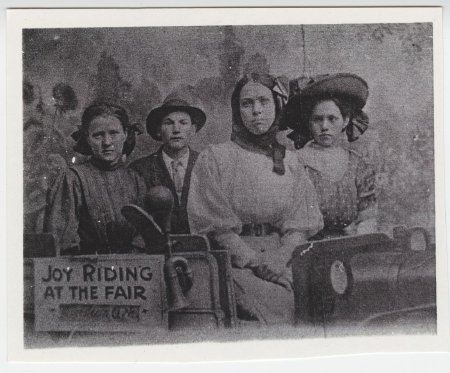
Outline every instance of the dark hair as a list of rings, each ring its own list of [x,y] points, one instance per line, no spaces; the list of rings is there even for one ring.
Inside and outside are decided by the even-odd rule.
[[[316,106],[321,102],[326,101],[330,101],[334,102],[339,109],[341,114],[343,118],[348,118],[350,122],[355,113],[355,105],[351,99],[343,96],[339,97],[333,96],[325,96],[309,100],[304,100],[303,103],[302,111],[306,117],[300,119],[308,121],[305,124],[309,125],[309,121],[313,111]]]
[[[309,124],[312,112],[317,105],[321,102],[330,100],[336,104],[343,118],[348,118],[348,125],[341,131],[346,132],[349,141],[355,141],[358,137],[353,128],[355,120],[368,120],[367,115],[357,108],[352,98],[342,95],[338,96],[334,95],[321,95],[323,96],[305,97],[297,100],[290,105],[285,114],[290,116],[290,118],[296,117],[295,130],[288,137],[293,140],[297,149],[301,148],[309,141],[313,138]]]
[[[237,82],[233,91],[231,98],[232,116],[232,120],[234,125],[243,125],[243,124],[240,112],[240,93],[243,88],[247,83],[252,82],[259,83],[266,87],[270,89],[272,93],[272,97],[275,105],[275,117],[274,124],[279,125],[281,120],[282,108],[283,110],[282,104],[277,95],[273,89],[276,83],[275,78],[270,75],[266,74],[251,73],[246,75]]]
[[[134,148],[136,142],[134,129],[130,125],[128,116],[126,110],[118,105],[102,102],[99,103],[95,103],[86,108],[83,113],[81,122],[81,126],[79,130],[72,134],[72,137],[77,141],[73,149],[78,152],[85,155],[92,155],[91,149],[87,141],[88,131],[89,126],[93,119],[102,116],[112,116],[118,118],[127,137],[123,147],[123,154],[129,155]]]

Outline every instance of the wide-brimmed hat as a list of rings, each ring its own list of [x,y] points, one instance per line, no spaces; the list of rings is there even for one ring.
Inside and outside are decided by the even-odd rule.
[[[288,127],[295,131],[288,135],[296,144],[297,149],[311,138],[311,134],[307,125],[307,117],[310,113],[311,107],[317,100],[332,98],[339,98],[351,103],[354,111],[353,116],[346,128],[346,131],[349,141],[355,141],[367,129],[368,123],[368,117],[362,110],[366,103],[369,93],[368,85],[365,80],[357,75],[349,73],[337,73],[298,78],[290,81],[290,97],[284,111],[283,123]]]
[[[172,112],[179,111],[185,112],[190,115],[192,123],[195,124],[197,132],[203,127],[206,121],[206,114],[199,108],[191,104],[192,98],[185,95],[181,92],[174,92],[167,96],[162,105],[152,110],[147,117],[146,124],[147,131],[153,139],[160,141],[161,139],[159,132],[159,128],[163,117]]]
[[[356,109],[361,109],[365,106],[369,93],[368,86],[365,80],[357,75],[348,73],[338,73],[336,74],[329,74],[319,75],[311,77],[295,79],[290,81],[290,97],[285,109],[285,124],[291,128],[295,128],[306,103],[322,98],[342,97],[350,99]]]
[[[368,85],[365,80],[357,75],[349,73],[339,73],[335,74],[327,74],[315,76],[310,78],[297,80],[297,86],[291,92],[298,95],[304,99],[319,97],[323,97],[344,96],[352,99],[356,107],[361,108],[365,105],[369,94]]]

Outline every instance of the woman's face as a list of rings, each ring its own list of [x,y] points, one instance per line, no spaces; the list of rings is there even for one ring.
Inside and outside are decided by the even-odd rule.
[[[331,147],[336,145],[343,128],[347,125],[349,118],[345,118],[343,117],[339,108],[333,100],[325,100],[323,101],[319,101],[314,107],[310,117],[309,124],[312,135],[316,143],[324,147]]]
[[[275,119],[275,105],[272,93],[270,89],[259,83],[253,82],[248,82],[242,89],[240,93],[240,113],[243,124],[252,134],[261,135],[267,132],[271,127]]]
[[[88,128],[87,141],[93,153],[93,157],[111,164],[117,163],[121,158],[124,144],[127,137],[120,120],[114,116],[108,115],[96,117],[91,121]]]

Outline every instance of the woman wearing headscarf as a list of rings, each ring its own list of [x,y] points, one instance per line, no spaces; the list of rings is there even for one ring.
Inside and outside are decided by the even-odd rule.
[[[132,152],[135,145],[135,128],[129,122],[128,115],[122,107],[107,103],[95,103],[84,110],[80,129],[71,136],[77,141],[73,150],[90,157],[86,163],[71,167],[59,177],[48,194],[44,230],[54,234],[61,254],[96,254],[119,253],[132,251],[132,243],[135,233],[134,228],[129,225],[121,213],[121,208],[127,204],[142,204],[146,189],[144,181],[135,171],[124,167],[125,158]]]
[[[315,187],[324,219],[325,228],[311,239],[315,240],[357,234],[362,234],[376,231],[376,223],[377,209],[375,183],[375,170],[373,166],[365,162],[358,153],[348,148],[348,142],[354,142],[367,129],[369,121],[363,110],[368,96],[368,87],[366,82],[356,74],[338,74],[317,76],[306,81],[300,81],[296,94],[290,98],[285,111],[287,125],[295,130],[288,136],[294,140],[300,162],[305,165],[307,172]]]
[[[231,257],[239,316],[245,318],[258,319],[262,324],[287,323],[293,322],[294,310],[293,296],[290,286],[291,275],[288,266],[293,250],[322,227],[322,219],[313,189],[304,170],[299,164],[294,153],[286,150],[276,139],[283,105],[287,98],[287,91],[281,80],[268,75],[248,74],[237,83],[231,98],[232,114],[232,140],[222,144],[210,146],[200,154],[193,171],[188,204],[189,224],[193,233],[206,234],[219,246],[228,250]]]

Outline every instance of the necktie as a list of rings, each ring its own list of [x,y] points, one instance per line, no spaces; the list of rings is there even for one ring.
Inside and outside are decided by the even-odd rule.
[[[178,161],[174,160],[171,162],[172,168],[172,174],[173,180],[177,194],[181,196],[183,185],[183,179],[182,170],[183,166],[181,161]]]

